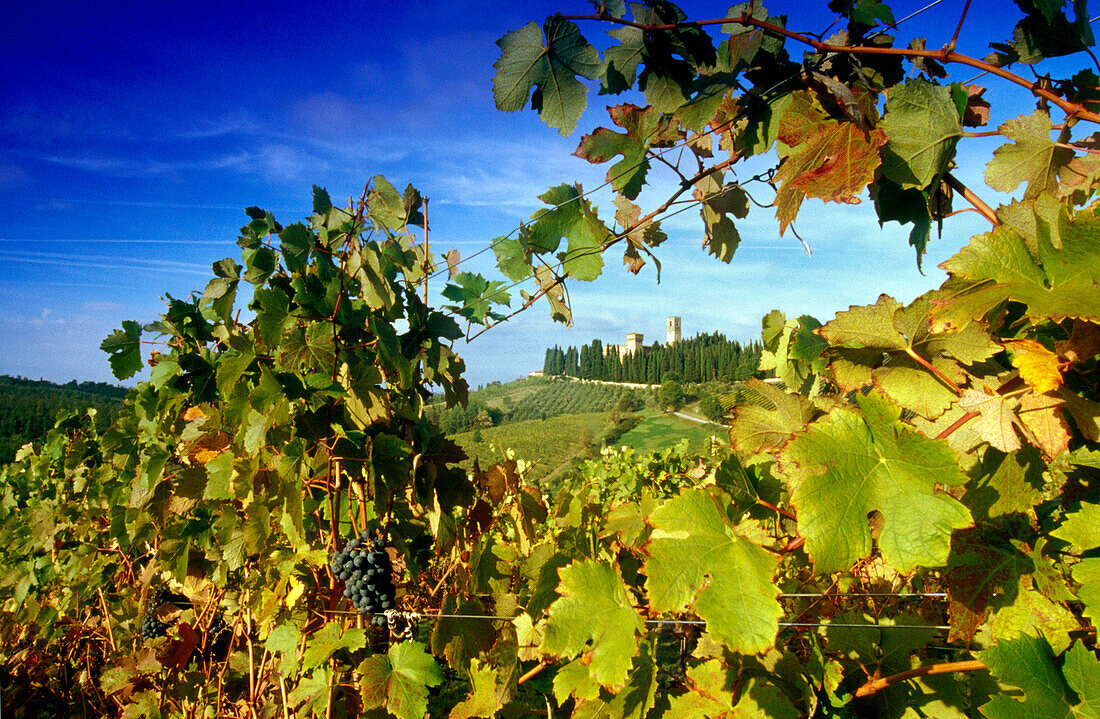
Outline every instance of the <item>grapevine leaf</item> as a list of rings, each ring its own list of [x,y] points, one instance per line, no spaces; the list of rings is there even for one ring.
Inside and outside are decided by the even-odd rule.
[[[314,244],[315,238],[312,231],[301,223],[295,223],[285,228],[279,235],[281,241],[280,248],[286,268],[290,273],[301,272],[307,267],[311,250]]]
[[[1018,590],[1012,603],[999,609],[989,623],[989,632],[996,641],[1002,641],[1024,635],[1043,636],[1057,653],[1063,651],[1071,644],[1070,633],[1078,630],[1079,621],[1065,606],[1046,597],[1032,586],[1038,574],[1020,578]]]
[[[1043,394],[1057,389],[1062,383],[1062,376],[1060,368],[1060,357],[1035,340],[1024,339],[1005,342],[1005,347],[1012,352],[1011,364],[1020,371],[1020,376],[1031,388],[1035,394]]]
[[[976,477],[968,485],[963,501],[976,517],[989,518],[1027,511],[1042,501],[1042,494],[1044,463],[1036,450],[1030,448],[1008,454],[993,450],[986,451]]]
[[[587,104],[585,87],[576,76],[594,80],[600,68],[598,53],[583,37],[574,23],[550,17],[541,31],[534,21],[496,41],[503,53],[493,66],[498,70],[493,81],[494,100],[498,109],[509,113],[522,109],[530,96],[532,107],[549,126],[558,128],[563,136],[571,133]]]
[[[887,563],[902,572],[921,566],[940,566],[946,563],[952,531],[971,525],[970,511],[950,496],[935,489],[939,485],[956,486],[966,482],[953,451],[943,442],[927,438],[899,422],[900,408],[883,396],[873,393],[857,398],[860,412],[841,406],[794,437],[782,451],[781,458],[792,488],[791,504],[797,508],[799,528],[819,572],[841,570],[872,553],[872,539],[867,515],[876,510],[885,515],[878,544]]]
[[[642,621],[633,608],[619,573],[613,565],[591,560],[573,563],[559,570],[561,581],[559,592],[563,595],[550,606],[546,631],[540,648],[544,653],[563,658],[583,657],[573,663],[576,671],[605,687],[615,690],[624,686],[633,658],[638,652],[638,634],[643,628]]]
[[[626,242],[627,248],[624,252],[624,264],[632,273],[637,274],[646,263],[639,251],[643,251],[653,259],[657,272],[657,279],[660,280],[661,264],[648,248],[659,246],[668,236],[661,230],[659,221],[648,221],[639,225],[640,208],[622,195],[616,195],[614,201],[616,208],[616,221],[623,229],[620,234]]]
[[[729,215],[742,219],[748,215],[748,197],[744,190],[736,183],[723,184],[723,171],[718,170],[707,174],[697,182],[693,191],[694,198],[700,202],[700,212],[705,226],[705,242],[708,252],[727,264],[732,260],[741,238]]]
[[[858,195],[874,179],[875,169],[880,165],[879,150],[887,138],[879,128],[867,133],[852,123],[831,121],[807,92],[795,94],[780,123],[779,132],[781,164],[773,179],[780,184],[775,201],[781,234],[796,217],[804,197],[813,197],[828,201],[853,204],[860,202]]]
[[[1003,135],[1013,141],[996,149],[986,168],[985,179],[988,185],[994,189],[1005,192],[1013,192],[1022,181],[1028,185],[1023,196],[1025,200],[1033,198],[1044,192],[1057,189],[1059,173],[1074,156],[1074,152],[1068,148],[1060,147],[1050,138],[1052,124],[1049,115],[1040,109],[1029,115],[1024,115],[1007,121],[998,128]]]
[[[1015,601],[1020,577],[1035,570],[1032,561],[1016,547],[996,535],[984,536],[979,529],[968,529],[956,533],[952,541],[952,552],[946,574],[946,588],[948,595],[948,617],[951,628],[949,639],[969,642],[986,619],[991,610]]]
[[[686,490],[657,509],[649,518],[654,530],[646,547],[649,558],[646,562],[647,590],[653,612],[685,611],[692,604],[696,613],[707,622],[708,631],[737,653],[756,653],[765,651],[773,646],[783,612],[778,601],[778,591],[772,580],[779,560],[748,537],[744,528],[730,524],[727,518],[731,500],[726,493],[714,489]]]
[[[577,708],[570,719],[643,719],[654,705],[657,692],[659,688],[657,667],[652,656],[654,651],[650,643],[643,643],[640,652],[633,660],[625,688],[613,694],[603,689],[597,699],[577,700]]]
[[[917,77],[891,89],[880,128],[885,132],[886,142],[882,152],[882,170],[886,177],[902,188],[926,189],[935,184],[947,169],[963,131],[959,111],[948,89]]]
[[[456,305],[446,305],[445,308],[470,321],[479,324],[484,323],[486,319],[497,321],[503,319],[503,315],[492,310],[493,305],[509,306],[510,298],[502,281],[489,281],[478,273],[463,272],[456,275],[454,279],[455,284],[449,283],[443,288],[442,295],[449,300],[460,303]]]
[[[1017,421],[1015,411],[1019,404],[1019,400],[1013,397],[1006,397],[995,393],[991,394],[975,389],[966,389],[958,401],[959,408],[978,413],[978,417],[974,422],[974,430],[992,446],[1004,452],[1014,452],[1022,446],[1014,428]]]
[[[822,327],[818,333],[830,342],[830,370],[838,386],[845,392],[860,389],[869,384],[873,384],[904,407],[928,419],[936,419],[957,399],[954,391],[942,381],[942,376],[959,384],[965,377],[958,362],[970,364],[989,358],[1000,349],[979,324],[973,323],[958,331],[934,333],[930,327],[931,299],[935,294],[927,294],[904,307],[885,294],[872,306],[853,306]],[[926,364],[938,371],[939,376],[927,369]]]
[[[961,326],[973,319],[982,317],[1008,299],[1027,305],[1025,317],[1034,323],[1049,319],[1080,318],[1100,322],[1100,261],[1096,252],[1095,236],[1100,229],[1100,218],[1080,214],[1062,231],[1061,250],[1055,248],[1049,235],[1040,232],[1034,255],[1023,237],[1016,229],[1002,225],[972,239],[970,244],[940,266],[953,276],[944,288],[950,290],[949,297],[935,301],[939,306],[932,312],[938,325],[945,326]]]
[[[1100,715],[1100,662],[1094,653],[1086,648],[1083,643],[1079,642],[1073,645],[1065,655],[1062,669],[1065,680],[1081,700],[1074,708],[1075,714],[1083,719],[1097,719]]]
[[[386,654],[377,654],[370,656],[359,665],[361,695],[366,708],[384,707],[399,719],[421,719],[426,714],[429,688],[442,684],[443,676],[435,660],[424,649],[424,645],[417,642],[401,642],[391,646]]]
[[[1037,395],[1030,392],[1020,396],[1020,407],[1017,416],[1022,425],[1030,432],[1029,437],[1050,457],[1055,457],[1068,448],[1072,438],[1069,424],[1066,418],[1066,412],[1072,405],[1065,399],[1072,394],[1063,389],[1058,395],[1052,394]]]
[[[493,643],[494,635],[492,625],[487,622],[471,619],[462,619],[460,615],[471,615],[480,616],[486,614],[486,607],[477,599],[466,600],[460,604],[454,595],[447,595],[439,612],[452,616],[438,620],[431,633],[430,644],[433,654],[444,656],[452,667],[466,668],[474,658],[490,649]]]
[[[564,271],[578,279],[589,281],[599,276],[603,265],[602,251],[604,242],[610,238],[611,232],[599,218],[595,210],[584,196],[580,186],[563,184],[550,189],[539,198],[553,207],[535,213],[527,238],[531,250],[535,252],[552,252],[558,248],[563,237],[568,241],[567,251],[556,254]]]
[[[633,87],[636,79],[638,65],[642,62],[644,55],[644,34],[640,29],[629,26],[622,26],[608,31],[608,35],[618,40],[619,44],[606,49],[600,71],[601,94],[618,94]]]
[[[493,717],[501,706],[496,690],[497,670],[490,667],[484,667],[476,658],[471,664],[469,672],[471,684],[471,693],[468,697],[454,706],[449,715],[449,719],[472,719],[476,717]]]
[[[136,322],[127,320],[122,322],[122,328],[115,331],[101,342],[100,349],[109,354],[109,362],[114,376],[119,379],[126,379],[134,375],[142,366],[140,348],[141,326]]]
[[[593,163],[603,163],[619,155],[623,158],[609,169],[606,178],[615,191],[632,200],[636,198],[643,187],[650,164],[647,158],[647,152],[650,147],[665,147],[674,143],[679,134],[673,128],[670,132],[671,118],[660,113],[654,107],[640,108],[631,104],[607,107],[613,122],[627,131],[621,134],[603,126],[583,137],[574,155]]]
[[[497,266],[508,279],[514,282],[519,282],[532,274],[533,270],[530,250],[520,241],[507,238],[499,238],[490,243],[497,258]],[[451,273],[451,279],[455,277],[458,273]]]
[[[352,651],[363,648],[366,644],[366,636],[364,630],[353,628],[343,631],[340,622],[328,622],[318,631],[309,636],[302,658],[302,671],[309,671],[324,663],[336,652],[342,649],[346,649]]]
[[[817,413],[812,403],[804,397],[783,390],[756,379],[750,379],[743,384],[756,401],[745,401],[735,406],[732,413],[730,436],[733,446],[740,452],[748,455],[776,450],[784,446],[794,433],[802,429]]]
[[[1054,657],[1048,644],[1042,639],[1023,635],[1018,638],[999,642],[980,654],[982,660],[1002,686],[1016,687],[1024,691],[1024,700],[1020,701],[1006,693],[997,694],[992,700],[981,707],[982,713],[990,719],[1022,719],[1026,717],[1042,717],[1046,719],[1070,719],[1074,716],[1068,700],[1069,688],[1056,666]]]
[[[1068,543],[1074,553],[1080,554],[1090,549],[1100,546],[1100,504],[1082,503],[1079,509],[1067,515],[1061,526],[1051,531],[1051,535]]]
[[[1073,566],[1071,574],[1074,582],[1079,585],[1076,593],[1078,598],[1084,605],[1083,613],[1095,627],[1100,620],[1100,558],[1090,557],[1082,560]]]
[[[283,656],[280,665],[281,672],[289,673],[297,672],[297,649],[300,638],[300,632],[294,624],[288,623],[281,623],[272,630],[264,642],[264,647],[270,652],[282,652]]]

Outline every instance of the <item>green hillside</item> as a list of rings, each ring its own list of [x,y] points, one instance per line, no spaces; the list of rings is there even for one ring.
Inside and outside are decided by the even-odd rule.
[[[53,424],[59,411],[66,410],[83,412],[92,407],[97,410],[97,424],[101,429],[113,420],[127,392],[126,388],[100,383],[74,381],[61,385],[46,381],[0,375],[0,464],[11,462],[16,452],[23,444],[40,439]]]

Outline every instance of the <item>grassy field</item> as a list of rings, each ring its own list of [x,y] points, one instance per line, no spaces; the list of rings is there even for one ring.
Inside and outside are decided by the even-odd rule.
[[[597,442],[610,425],[607,413],[586,413],[555,417],[547,420],[531,420],[506,424],[481,430],[482,441],[478,443],[473,442],[473,432],[462,432],[452,437],[472,459],[478,457],[482,466],[489,465],[501,456],[495,447],[500,446],[513,449],[517,458],[533,461],[536,465],[529,476],[533,479],[541,479],[570,464],[572,459],[585,451],[589,442]]]
[[[721,439],[727,439],[727,434],[723,429],[713,425],[705,425],[648,410],[639,413],[645,418],[643,422],[625,434],[616,444],[633,446],[637,452],[647,452],[663,449],[687,438],[693,447],[703,449],[706,439],[710,436],[717,436]]]

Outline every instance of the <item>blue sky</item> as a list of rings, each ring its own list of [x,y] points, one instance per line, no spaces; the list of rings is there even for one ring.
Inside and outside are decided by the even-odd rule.
[[[287,224],[308,214],[312,184],[324,185],[335,198],[358,197],[366,180],[380,173],[401,189],[411,181],[428,199],[432,246],[471,255],[494,238],[507,234],[541,205],[535,196],[563,181],[599,186],[607,169],[571,156],[582,134],[608,122],[604,106],[638,98],[589,96],[589,109],[568,139],[540,123],[533,111],[505,114],[494,109],[491,89],[497,37],[554,12],[588,12],[588,3],[578,2],[464,2],[343,3],[38,3],[8,7],[0,34],[0,353],[0,373],[62,381],[112,379],[98,342],[126,318],[148,323],[159,312],[163,295],[184,296],[205,286],[212,262],[237,254],[235,239],[247,206],[259,204]],[[659,285],[650,266],[634,278],[610,254],[603,278],[571,286],[575,328],[552,324],[542,304],[460,347],[472,384],[511,379],[540,367],[546,346],[621,341],[627,331],[662,340],[666,315],[681,315],[685,335],[716,330],[743,341],[758,338],[760,317],[773,308],[826,320],[852,304],[872,303],[883,290],[905,301],[941,283],[937,266],[985,226],[973,212],[949,219],[942,239],[932,239],[921,276],[901,227],[879,228],[869,201],[850,208],[809,200],[795,226],[814,250],[810,258],[790,232],[781,239],[769,210],[756,210],[738,226],[744,239],[731,266],[710,259],[699,248],[703,231],[696,211],[685,212],[664,225],[671,239],[658,250],[664,267]],[[1019,13],[1007,0],[975,0],[959,49],[981,57],[989,40],[1006,40]],[[946,0],[902,25],[902,36],[927,35],[929,48],[949,40],[963,3]],[[765,3],[771,13],[789,12],[794,30],[820,30],[832,20],[790,1]],[[957,174],[974,188],[995,142],[977,140]],[[684,3],[694,18],[723,16],[727,4]],[[498,280],[487,254],[463,266]],[[995,85],[993,126],[1032,107],[997,108]],[[893,2],[896,18],[920,9],[927,2]],[[588,23],[581,31],[602,48],[604,30]],[[644,212],[664,199],[655,192],[641,197]],[[611,218],[610,194],[597,194],[594,201]]]

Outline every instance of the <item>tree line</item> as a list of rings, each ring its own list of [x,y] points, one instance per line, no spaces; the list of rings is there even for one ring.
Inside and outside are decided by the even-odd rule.
[[[38,380],[2,375],[0,379],[0,465],[13,461],[17,450],[26,443],[40,440],[54,424],[59,411],[66,410],[84,412],[91,408],[97,409],[97,425],[106,427],[114,418],[128,390],[122,387],[96,382],[78,382],[74,380],[62,385],[43,380]]]
[[[584,379],[651,384],[661,384],[669,375],[687,384],[714,381],[740,381],[756,376],[763,347],[759,342],[750,342],[746,346],[715,331],[665,345],[657,343],[621,357],[616,349],[605,350],[599,338],[578,349],[571,346],[564,349],[557,346],[547,349],[543,369],[545,375],[566,375]]]

